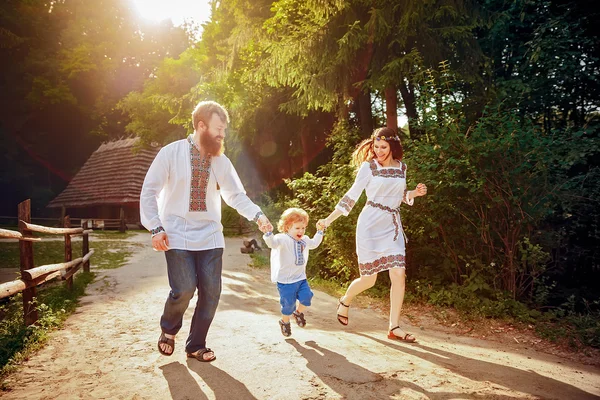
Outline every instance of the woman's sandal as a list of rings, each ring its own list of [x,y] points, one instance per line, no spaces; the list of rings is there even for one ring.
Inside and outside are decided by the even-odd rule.
[[[295,319],[297,324],[299,327],[303,327],[306,325],[306,321],[303,313],[299,312],[296,310],[292,314]]]
[[[216,356],[215,356],[213,351],[209,348],[205,348],[193,353],[187,353],[187,357],[190,358],[194,358],[202,362],[211,362],[215,360],[216,360]],[[210,359],[205,359],[203,355],[207,353],[213,353],[213,355]]]
[[[337,314],[337,319],[342,325],[347,326],[349,322],[349,320],[348,316],[340,315],[342,314]],[[336,308],[336,314],[338,309],[340,305],[345,307],[348,308],[351,306],[347,305],[341,301],[341,297],[339,300],[338,298],[338,305]],[[345,323],[343,320],[341,319],[345,319]]]
[[[408,333],[405,334],[404,337],[395,335],[393,332],[396,329],[401,329],[399,328],[401,327],[397,326],[389,330],[388,335],[387,334],[388,339],[396,340],[400,341],[404,341],[408,343],[412,343],[416,342],[416,339],[412,334]]]
[[[283,336],[287,337],[291,336],[291,326],[290,322],[285,323],[283,320],[279,320],[279,324],[281,329],[281,334],[282,332]]]
[[[175,343],[174,339],[166,337],[165,333],[163,332],[162,331],[158,341],[158,349],[161,354],[165,356],[170,356],[174,353]],[[169,352],[165,351],[161,348],[161,344],[164,344],[171,347],[171,351]]]

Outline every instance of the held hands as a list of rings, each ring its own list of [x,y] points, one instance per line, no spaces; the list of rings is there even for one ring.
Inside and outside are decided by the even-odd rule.
[[[414,197],[416,197],[423,196],[427,194],[427,186],[424,184],[423,183],[419,183],[416,187],[414,191]]]
[[[319,219],[321,220],[317,221],[316,226],[317,230],[321,230],[321,231],[326,229],[327,227],[328,229],[329,224],[328,224],[326,219]]]
[[[316,227],[317,231],[324,231],[327,227],[325,223],[325,220],[321,219],[316,223]]]
[[[272,232],[273,231],[273,227],[269,220],[265,215],[261,215],[257,221],[259,229],[262,233]]]
[[[152,246],[155,251],[165,251],[169,250],[169,241],[166,232],[162,232],[152,237]]]

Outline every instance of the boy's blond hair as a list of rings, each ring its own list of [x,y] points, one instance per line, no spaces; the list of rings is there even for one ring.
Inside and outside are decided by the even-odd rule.
[[[299,208],[289,208],[283,212],[277,225],[278,231],[283,233],[288,231],[294,223],[299,222],[306,222],[308,225],[309,218],[308,214],[303,210]]]

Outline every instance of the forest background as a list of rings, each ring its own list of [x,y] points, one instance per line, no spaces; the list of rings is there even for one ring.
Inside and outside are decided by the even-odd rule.
[[[213,99],[227,107],[232,119],[225,145],[250,195],[276,220],[282,209],[292,204],[305,208],[314,221],[327,215],[354,180],[354,172],[347,162],[355,145],[379,126],[398,128],[404,146],[409,188],[422,181],[428,185],[428,195],[402,210],[408,244],[409,299],[453,307],[468,316],[509,318],[541,327],[554,322],[543,334],[557,336],[556,322],[565,323],[562,332],[582,344],[600,347],[600,107],[600,54],[597,6],[590,0],[426,0],[230,0],[212,1],[212,18],[200,27],[190,23],[175,27],[170,21],[152,23],[138,17],[127,0],[4,0],[0,5],[0,144],[3,154],[0,158],[0,215],[14,215],[18,201],[31,197],[34,217],[50,215],[46,205],[60,192],[102,141],[135,135],[145,144],[166,144],[191,132],[191,111],[198,100]],[[310,257],[310,275],[344,286],[358,274],[354,243],[355,224],[364,196],[349,217],[339,219],[329,228],[324,244]],[[389,283],[383,276],[373,291],[385,295]]]

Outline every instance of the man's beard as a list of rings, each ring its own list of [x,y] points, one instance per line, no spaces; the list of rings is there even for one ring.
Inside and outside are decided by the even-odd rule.
[[[209,134],[208,130],[204,130],[206,131],[200,133],[200,146],[205,152],[214,156],[222,155],[224,149],[223,142],[218,140],[218,139],[213,137]]]

